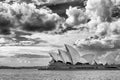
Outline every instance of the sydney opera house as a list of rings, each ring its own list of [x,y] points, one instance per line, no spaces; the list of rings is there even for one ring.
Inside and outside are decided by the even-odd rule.
[[[85,62],[83,63],[87,63],[87,61],[85,59],[83,60],[83,58],[81,57],[80,56],[79,52],[74,48],[72,46],[68,45],[65,44],[66,51],[58,49],[58,53],[52,52],[49,53],[55,63],[56,62],[58,61],[59,62],[60,61],[66,64],[67,63],[72,64],[76,65],[74,64],[80,63],[81,58],[82,60],[83,61]]]
[[[56,70],[57,69],[61,70],[62,68],[62,70],[73,69],[96,69],[103,70],[106,69],[104,70],[109,69],[120,69],[120,66],[118,65],[111,65],[107,64],[103,65],[104,64],[99,64],[95,61],[94,60],[92,64],[88,62],[85,58],[81,57],[78,51],[73,47],[69,45],[65,44],[65,49],[67,50],[64,50],[58,49],[58,53],[54,52],[51,52],[49,53],[52,59],[50,62],[48,69]]]

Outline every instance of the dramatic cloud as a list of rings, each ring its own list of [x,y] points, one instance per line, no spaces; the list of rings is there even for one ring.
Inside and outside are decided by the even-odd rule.
[[[62,19],[60,16],[55,13],[52,13],[52,12],[49,8],[45,7],[38,9],[37,9],[35,5],[31,3],[27,4],[28,3],[16,3],[10,4],[1,2],[0,5],[0,34],[9,34],[11,33],[11,29],[15,29],[17,30],[19,29],[27,31],[36,32],[52,31],[53,30],[58,29],[61,23]]]
[[[38,12],[40,13],[33,13],[27,17],[25,16],[23,19],[23,28],[24,30],[33,31],[39,31],[40,32],[45,31],[49,31],[55,29],[56,29],[57,25],[57,21],[61,18],[56,14],[51,13],[51,11],[43,9],[42,9]]]
[[[10,8],[8,7],[11,7],[7,4],[3,4],[1,1],[0,3],[0,34],[5,34],[6,35],[11,33],[10,28],[13,27],[12,18],[11,14],[10,13]]]
[[[82,9],[78,9],[77,7],[71,7],[70,5],[69,9],[66,10],[66,13],[68,17],[66,20],[66,26],[72,26],[70,27],[81,25],[79,24],[83,24],[86,23],[88,18],[87,17],[85,13]]]
[[[66,0],[47,0],[48,3],[57,3],[66,2]]]
[[[37,35],[30,35],[33,33],[39,33],[43,32],[48,33],[53,31],[54,33],[60,30],[64,32],[65,32],[64,28],[69,29],[73,28],[77,29],[81,27],[81,26],[86,27],[91,30],[88,31],[92,33],[94,35],[87,38],[81,40],[81,39],[75,42],[75,45],[80,52],[78,52],[84,56],[81,56],[91,63],[94,59],[98,62],[113,63],[118,63],[120,59],[119,59],[120,39],[120,21],[119,17],[113,17],[112,11],[116,5],[118,9],[119,7],[120,1],[118,0],[89,0],[87,1],[87,5],[84,10],[80,9],[77,7],[71,7],[65,11],[68,17],[66,20],[62,18],[57,14],[52,12],[53,11],[46,7],[43,7],[39,9],[36,8],[35,4],[39,2],[43,2],[56,3],[65,2],[62,0],[61,1],[55,0],[24,0],[16,0],[18,1],[12,0],[6,0],[6,4],[5,2],[1,2],[0,5],[0,34],[5,35],[7,35],[13,33],[14,35],[15,36],[11,38],[17,39],[20,41],[25,41],[29,40],[33,41],[32,37],[37,40],[37,37],[39,37],[38,41],[34,41],[37,45],[42,37],[42,43],[51,45],[49,49],[44,48],[44,49],[48,51],[52,48],[51,47],[61,47],[65,41],[70,44],[76,39],[76,35],[72,33],[68,33],[61,36],[62,35],[41,35],[43,34]],[[18,58],[25,57],[30,58],[34,57],[39,58],[40,56],[28,54],[27,53],[18,55],[20,54],[13,56]],[[30,33],[32,33],[30,34],[22,34],[22,35],[16,32],[14,32],[18,30],[24,31]],[[6,43],[5,38],[0,38],[1,43]],[[68,34],[73,37],[69,38],[66,39],[66,35],[68,38]],[[10,41],[10,38],[6,40]],[[42,47],[41,49],[43,49],[43,46]],[[13,3],[10,2],[13,1]],[[80,38],[82,38],[81,35]],[[84,33],[79,33],[82,34]],[[26,36],[23,35],[28,35]],[[56,45],[53,44],[58,44]]]
[[[3,0],[3,2],[8,3],[13,3],[17,2],[18,3],[24,3],[22,2],[29,3],[33,3],[37,5],[43,4],[44,3],[48,1],[46,0]]]
[[[104,23],[101,23],[97,26],[96,35],[103,36],[107,35],[108,31],[108,27],[111,25],[107,22],[102,22]]]
[[[48,4],[49,3],[60,3],[73,1],[78,1],[76,0],[46,0]]]
[[[113,17],[112,19],[112,7],[113,9],[116,4],[114,1],[110,0],[95,0],[97,1],[92,0],[88,0],[86,8],[86,14],[88,14],[90,19],[91,19],[86,26],[91,29],[89,30],[92,31],[93,31],[94,35],[85,39],[80,40],[82,39],[76,41],[75,44],[78,49],[79,49],[80,53],[84,53],[91,54],[91,53],[95,55],[95,59],[97,62],[101,61],[100,57],[102,56],[103,62],[111,64],[116,62],[115,60],[119,53],[120,45],[120,28],[119,23],[120,25],[120,19],[118,18],[114,19]],[[118,57],[117,60],[119,60]],[[103,58],[104,55],[104,60]],[[90,55],[89,57],[91,57]]]
[[[23,3],[21,2],[32,3],[39,4],[40,5],[42,3],[59,3],[63,2],[76,1],[74,0],[3,0],[1,1],[8,2],[14,2]]]
[[[87,2],[86,11],[87,15],[88,14],[91,19],[95,19],[99,21],[109,21],[111,13],[110,9],[111,9],[113,5],[112,4],[111,0],[95,0],[97,1],[92,0],[88,0]]]
[[[60,17],[58,14],[54,13],[48,8],[44,6],[45,7],[37,8],[35,3],[34,5],[34,1],[37,2],[37,1],[40,2],[42,1],[34,0],[29,0],[31,1],[25,0],[26,1],[20,0],[6,0],[6,2],[4,2],[4,1],[0,3],[0,19],[3,19],[1,20],[0,21],[0,25],[2,26],[0,30],[0,34],[9,34],[14,33],[15,30],[21,30],[31,32],[36,32],[55,33],[53,34],[59,33],[57,34],[63,33],[67,31],[66,29],[69,29],[69,27],[80,26],[78,25],[86,23],[87,19],[88,19],[85,13],[82,9],[78,9],[77,7],[70,7],[70,8],[66,10],[66,15],[67,13],[68,17],[65,21],[65,18]],[[46,2],[48,1],[44,1],[42,2]],[[56,0],[55,2],[57,2]]]
[[[10,34],[10,27],[12,27],[12,25],[10,21],[10,19],[9,21],[6,17],[5,19],[1,14],[0,16],[0,34],[6,34],[4,35]]]
[[[14,15],[19,15],[16,17],[20,18],[19,22],[20,21],[22,25],[22,29],[24,30],[31,31],[39,31],[37,32],[49,31],[55,29],[56,29],[58,21],[60,20],[60,18],[57,14],[53,13],[52,12],[50,9],[46,8],[36,9],[36,8],[33,4],[29,4],[23,3],[24,4],[19,5],[21,4],[13,4],[12,6],[15,10],[13,11],[16,11],[16,14]],[[16,10],[16,8],[18,8],[17,11]],[[20,7],[17,7],[18,6]]]

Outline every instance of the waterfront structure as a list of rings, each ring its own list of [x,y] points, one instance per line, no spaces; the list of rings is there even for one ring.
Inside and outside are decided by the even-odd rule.
[[[62,61],[63,63],[63,60],[60,55],[55,52],[51,51],[53,52],[49,52],[50,56],[52,57],[53,61],[57,62],[58,61]]]
[[[53,51],[49,53],[52,59],[50,62],[49,67],[48,65],[48,69],[57,70],[55,69],[62,70],[68,70],[72,69],[70,70],[74,69],[72,70],[77,69],[85,69],[85,70],[89,69],[93,69],[97,70],[95,69],[102,70],[114,70],[118,69],[116,70],[120,69],[120,66],[119,66],[115,64],[111,64],[113,65],[108,64],[102,65],[104,64],[98,64],[94,59],[93,62],[94,60],[93,64],[90,64],[86,59],[81,57],[78,51],[73,47],[69,45],[66,45],[65,43],[65,49],[67,50],[62,50],[58,49],[58,53]]]
[[[80,62],[80,55],[76,49],[69,45],[66,45],[65,43],[65,47],[67,51],[71,57],[72,61],[72,64],[76,64],[76,63]]]
[[[54,52],[55,51],[49,52],[49,53],[52,58],[55,62],[60,61],[66,64],[66,63],[70,63],[74,65],[78,63],[82,63],[81,60],[85,62],[83,63],[88,62],[86,60],[82,58],[77,50],[73,47],[69,45],[65,44],[65,48],[66,50],[67,51],[61,50],[59,48],[58,53]]]
[[[61,56],[64,63],[72,63],[72,59],[70,54],[69,56],[69,54],[67,51],[61,50],[59,49],[58,51],[60,56]]]

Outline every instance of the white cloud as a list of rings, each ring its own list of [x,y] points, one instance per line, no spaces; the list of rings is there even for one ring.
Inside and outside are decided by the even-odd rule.
[[[91,20],[87,25],[90,29],[92,32],[93,30],[93,36],[85,39],[81,39],[76,41],[75,43],[81,54],[91,54],[91,53],[95,55],[96,57],[96,61],[100,62],[99,61],[99,57],[102,57],[103,61],[100,61],[104,63],[106,62],[111,63],[116,63],[115,59],[119,52],[118,48],[119,50],[120,48],[120,31],[119,26],[120,28],[119,24],[120,22],[119,18],[118,20],[111,19],[111,15],[112,13],[111,8],[113,8],[114,4],[115,6],[117,1],[115,2],[112,0],[88,0],[86,8],[86,12],[89,16]],[[116,52],[114,51],[117,50]],[[103,58],[104,55],[104,60]]]
[[[83,10],[81,9],[76,8],[78,7],[71,7],[70,5],[69,9],[66,10],[66,13],[68,17],[66,20],[66,27],[68,25],[69,26],[73,26],[71,27],[75,26],[79,26],[78,25],[86,23],[88,18],[87,17],[87,16]]]

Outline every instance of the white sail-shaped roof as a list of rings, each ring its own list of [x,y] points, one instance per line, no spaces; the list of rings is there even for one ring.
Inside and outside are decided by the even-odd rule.
[[[68,62],[72,63],[72,61],[71,56],[67,53],[69,52],[64,51],[59,49],[58,51],[60,56],[61,56],[65,64],[66,63]]]
[[[60,61],[64,62],[62,58],[59,54],[57,54],[58,60],[59,61]]]
[[[87,63],[89,62],[85,59],[81,57],[80,59],[80,63]]]
[[[80,62],[80,55],[76,49],[69,45],[66,45],[65,43],[65,47],[68,52],[71,56],[73,64],[77,64],[75,63]]]
[[[58,61],[63,61],[61,57],[58,53],[54,52],[49,52],[49,53],[53,60]]]

